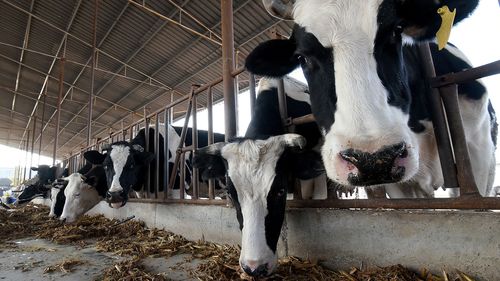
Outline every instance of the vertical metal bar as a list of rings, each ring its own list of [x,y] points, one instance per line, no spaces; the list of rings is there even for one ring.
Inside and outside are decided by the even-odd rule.
[[[23,181],[27,180],[26,179],[26,172],[28,168],[27,165],[28,154],[29,148],[29,142],[31,130],[28,130],[24,148],[25,149],[24,170],[23,177]]]
[[[185,199],[185,179],[185,164],[184,166],[185,160],[185,153],[181,153],[180,156],[180,161],[182,164],[180,167],[180,181],[179,179],[180,185],[179,189],[180,193],[180,199]]]
[[[169,165],[170,161],[169,156],[170,156],[169,135],[169,128],[170,120],[169,113],[170,115],[170,110],[169,108],[165,108],[164,115],[164,126],[165,130],[164,141],[164,154],[165,152],[164,164],[163,179],[164,179],[163,183],[164,195],[164,200],[168,198],[168,194],[170,194],[169,185],[169,180],[170,176]],[[170,157],[174,157],[173,153]]]
[[[29,167],[31,167],[32,166],[33,162],[34,144],[35,136],[37,121],[37,116],[35,116],[34,119],[32,133],[33,131],[31,138],[31,145],[30,162]],[[29,178],[31,178],[31,168],[29,170]]]
[[[158,112],[155,116],[156,120],[155,121],[155,143],[154,141],[155,147],[155,159],[156,163],[155,168],[155,183],[154,198],[158,200],[158,193],[160,185],[160,140],[159,135],[160,137],[159,122],[159,114]]]
[[[43,137],[43,131],[45,119],[46,98],[47,95],[48,83],[47,86],[43,95],[42,115],[41,118],[40,134],[39,141],[38,154],[39,154],[38,158],[37,165],[39,165],[42,152],[41,150]]]
[[[96,57],[96,48],[97,26],[98,12],[99,4],[99,0],[95,0],[94,5],[93,25],[92,30],[92,43],[92,54],[91,58],[92,62],[91,70],[90,89],[88,107],[88,111],[87,134],[87,147],[91,146],[92,130],[92,117],[93,113],[94,83],[95,79]]]
[[[457,176],[460,189],[460,196],[469,195],[478,195],[478,189],[474,177],[465,135],[458,99],[458,88],[457,84],[453,84],[439,89],[443,100],[450,130],[451,138],[453,145],[457,171]]]
[[[147,117],[147,109],[148,108],[144,107],[144,120],[145,140],[145,149],[144,147],[145,152],[149,152],[150,150],[149,143],[150,139],[149,134],[149,120]],[[145,198],[149,198],[150,183],[150,173],[151,167],[150,162],[147,166],[146,173],[146,179],[145,183],[143,187],[143,191],[145,192]]]
[[[209,87],[207,91],[207,103],[208,125],[208,138],[207,142],[209,146],[210,145],[213,144],[214,140],[213,125],[213,100],[212,87]],[[209,199],[214,199],[215,181],[211,178],[208,182],[208,195]]]
[[[252,73],[250,73],[249,86],[250,101],[250,105],[251,117],[253,117],[256,98],[256,94],[255,79],[255,75]]]
[[[197,120],[197,96],[193,94],[192,101],[192,117],[193,121],[192,126],[192,144],[193,150],[192,148],[193,153],[197,150],[198,146],[198,141]],[[193,189],[193,193],[192,195],[193,199],[198,199],[199,195],[198,169],[193,167],[192,172],[192,178],[191,180]]]
[[[458,187],[457,171],[455,165],[449,136],[439,91],[432,87],[429,96],[428,95],[435,136],[444,180],[444,187],[453,188]],[[422,60],[425,73],[428,79],[430,79],[436,76],[432,57],[428,43],[419,44],[419,50]]]
[[[287,109],[286,98],[284,85],[284,81],[283,79],[279,79],[278,84],[278,95],[279,109],[281,120],[286,132],[288,132],[288,126],[286,126],[288,116]]]
[[[221,0],[221,14],[222,42],[223,80],[224,102],[225,124],[225,136],[226,140],[236,136],[237,130],[236,99],[235,94],[235,81],[231,74],[234,68],[234,44],[233,21],[233,0]]]
[[[177,147],[175,156],[173,170],[172,168],[169,184],[169,189],[173,189],[175,182],[176,174],[179,167],[180,159],[181,159],[180,155],[184,153],[181,153],[181,149],[184,145],[188,129],[187,129],[192,107],[191,106],[192,102],[192,98],[194,94],[194,87],[192,87],[188,101],[186,114],[185,115],[185,119],[180,138],[179,146]],[[184,177],[181,177],[180,182],[183,182]],[[186,166],[182,160],[182,166]]]
[[[52,163],[53,167],[55,165],[57,148],[58,144],[59,131],[60,127],[60,122],[61,102],[63,93],[64,83],[64,75],[65,53],[62,58],[60,60],[60,65],[59,86],[59,92],[57,102],[57,109],[55,131],[54,139],[53,158]]]

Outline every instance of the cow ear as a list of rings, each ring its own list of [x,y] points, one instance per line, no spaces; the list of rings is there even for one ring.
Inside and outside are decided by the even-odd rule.
[[[292,158],[290,162],[293,173],[298,178],[303,180],[310,179],[317,177],[325,172],[325,171],[321,156],[318,152],[309,150],[307,151],[293,151],[291,157]]]
[[[98,151],[94,150],[91,150],[84,153],[84,157],[87,161],[91,163],[91,164],[98,165],[102,164],[104,160],[106,157],[106,155],[101,153]]]
[[[442,8],[444,9],[439,11],[445,11],[445,5],[452,13],[456,8],[456,14],[454,18],[454,25],[470,15],[476,7],[478,3],[478,0],[444,0],[440,1],[432,0],[395,0],[398,15],[402,20],[402,27],[405,34],[417,40],[426,40],[434,38],[442,23],[441,17],[438,13],[438,9]]]
[[[270,77],[282,77],[291,72],[298,67],[300,63],[298,57],[295,53],[296,49],[296,45],[293,40],[270,40],[259,45],[247,56],[245,66],[249,71],[255,74]]]
[[[224,147],[225,143],[217,143],[212,145],[205,147],[195,151],[193,161],[193,167],[199,169],[199,173],[201,176],[202,180],[214,179],[221,178],[225,177],[226,171],[226,166],[224,158],[221,155],[221,149]]]

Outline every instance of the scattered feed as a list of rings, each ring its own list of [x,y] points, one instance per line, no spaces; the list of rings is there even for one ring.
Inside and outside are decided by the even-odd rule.
[[[73,224],[62,224],[59,220],[47,219],[48,208],[44,206],[29,205],[21,209],[9,210],[0,210],[0,248],[13,247],[9,241],[29,237],[44,238],[60,244],[70,244],[82,247],[93,245],[100,251],[113,253],[122,256],[131,257],[126,260],[115,264],[103,272],[100,280],[168,280],[168,273],[156,274],[147,271],[142,262],[145,257],[168,258],[178,254],[189,254],[190,258],[186,259],[186,264],[195,258],[203,261],[193,270],[188,273],[193,279],[204,280],[254,280],[241,271],[239,265],[239,248],[234,246],[222,245],[200,241],[194,242],[167,231],[147,228],[142,222],[131,220],[125,221],[105,219],[102,215],[89,217],[85,216]],[[277,270],[272,276],[260,280],[304,280],[359,281],[363,280],[378,281],[413,281],[418,280],[449,281],[469,281],[474,280],[462,272],[457,271],[453,277],[444,272],[439,276],[431,274],[426,269],[419,272],[412,271],[400,265],[386,267],[364,268],[353,268],[348,271],[336,271],[325,268],[317,261],[304,260],[294,257],[281,258]],[[83,265],[82,261],[72,259],[45,268],[45,273],[59,271],[65,273],[70,272],[76,265]],[[182,269],[182,264],[177,267]]]

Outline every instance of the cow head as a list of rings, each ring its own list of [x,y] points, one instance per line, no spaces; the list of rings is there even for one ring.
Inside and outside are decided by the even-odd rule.
[[[89,151],[85,153],[84,157],[90,162],[97,165],[102,165],[105,171],[107,182],[109,189],[106,195],[106,201],[114,208],[119,208],[125,205],[128,200],[128,194],[132,188],[139,190],[143,183],[146,173],[146,169],[149,164],[154,158],[154,154],[150,152],[145,152],[143,147],[137,145],[133,145],[124,141],[120,141],[112,144],[106,148],[107,153],[103,154],[97,151]]]
[[[437,10],[445,5],[457,11],[455,23],[467,17],[477,4],[478,0],[375,0],[370,1],[350,0],[264,0],[265,6],[272,15],[295,20],[295,25],[290,40],[271,40],[259,45],[247,58],[246,67],[255,74],[274,77],[284,76],[300,65],[308,82],[313,114],[325,137],[322,155],[328,177],[338,183],[350,186],[364,186],[407,181],[414,177],[422,164],[419,160],[421,154],[418,134],[426,130],[423,123],[409,118],[411,98],[409,87],[408,70],[403,59],[403,41],[407,42],[432,39],[441,25],[441,20]]]
[[[290,183],[289,179],[292,175],[304,179],[317,177],[322,172],[320,155],[314,152],[308,153],[295,151],[290,148],[305,147],[305,138],[295,134],[287,134],[268,138],[264,140],[253,140],[247,139],[229,143],[218,143],[199,150],[195,153],[193,165],[198,168],[203,179],[218,178],[224,177],[227,173],[227,188],[234,205],[242,234],[240,265],[245,272],[252,276],[261,276],[271,274],[277,265],[276,249],[281,228],[284,218],[287,189]]]
[[[67,185],[63,192],[66,197],[63,210],[60,219],[66,222],[72,222],[95,206],[104,198],[107,188],[105,171],[101,165],[95,165],[84,175],[79,173],[75,173],[63,179],[63,180],[67,181]]]

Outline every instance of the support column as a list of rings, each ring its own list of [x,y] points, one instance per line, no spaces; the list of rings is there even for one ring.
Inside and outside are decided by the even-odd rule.
[[[235,81],[232,75],[232,71],[234,70],[234,45],[233,22],[233,0],[221,0],[222,43],[223,77],[224,100],[225,120],[225,136],[226,140],[236,136],[237,130],[236,98],[235,93]]]
[[[33,131],[31,138],[31,147],[29,167],[31,167],[33,163],[34,144],[35,136],[37,121],[37,116],[35,116],[34,119],[33,127],[32,131]],[[29,168],[29,178],[31,178],[31,168]]]
[[[87,147],[91,146],[92,132],[92,128],[91,128],[93,108],[94,88],[95,73],[96,63],[96,33],[98,13],[99,0],[95,0],[94,5],[93,30],[92,28],[93,37],[93,41],[92,56],[91,61],[92,59],[91,74],[91,81],[89,97],[88,108],[87,136]]]
[[[52,163],[53,167],[55,165],[56,157],[56,153],[58,145],[58,141],[60,126],[60,120],[61,102],[63,93],[64,83],[64,72],[65,56],[63,56],[60,60],[60,65],[59,86],[59,91],[57,103],[57,109],[55,130],[54,141],[53,153],[52,157],[53,159]]]
[[[45,92],[43,95],[43,96],[42,115],[41,120],[39,143],[38,152],[38,160],[37,165],[39,165],[42,152],[41,150],[42,148],[43,131],[45,119],[46,98],[47,94],[48,82],[47,84],[47,87]]]

